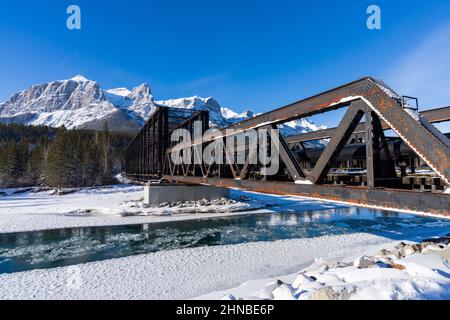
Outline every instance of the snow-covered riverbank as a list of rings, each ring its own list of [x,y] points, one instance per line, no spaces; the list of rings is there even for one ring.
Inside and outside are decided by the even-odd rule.
[[[450,235],[435,242],[407,243],[388,244],[377,252],[374,248],[367,248],[365,254],[360,256],[356,255],[343,260],[327,259],[318,259],[310,266],[295,274],[269,279],[256,280],[247,282],[236,288],[212,293],[198,297],[197,299],[250,300],[392,300],[423,299],[450,299]]]

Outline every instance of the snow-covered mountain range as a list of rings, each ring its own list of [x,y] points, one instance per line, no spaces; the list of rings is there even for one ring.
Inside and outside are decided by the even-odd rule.
[[[70,129],[78,128],[100,130],[107,121],[110,130],[118,132],[137,132],[157,105],[164,106],[200,110],[208,110],[210,114],[210,126],[215,127],[226,127],[235,123],[256,116],[250,109],[241,114],[222,106],[213,97],[205,98],[197,96],[186,98],[156,101],[148,84],[143,84],[131,90],[124,88],[109,89],[105,90],[97,83],[80,75],[67,80],[60,80],[44,84],[34,85],[23,91],[15,94],[7,101],[0,104],[0,123],[16,123],[30,125],[44,125],[54,127],[64,126]],[[284,134],[289,135],[319,130],[326,127],[318,126],[307,120],[303,119],[285,124],[282,129]]]

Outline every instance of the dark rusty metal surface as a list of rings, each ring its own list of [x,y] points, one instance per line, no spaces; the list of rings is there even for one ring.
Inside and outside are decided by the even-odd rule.
[[[287,168],[291,176],[294,181],[304,180],[305,176],[299,164],[291,150],[286,142],[285,142],[283,137],[279,136],[280,143],[279,148],[280,160],[283,161]]]
[[[160,177],[164,169],[164,161],[166,157],[166,151],[169,146],[169,133],[174,130],[180,128],[185,128],[192,130],[193,123],[198,120],[203,122],[203,131],[207,129],[209,125],[209,113],[205,111],[188,110],[182,109],[162,107],[157,107],[146,122],[141,130],[126,148],[125,163],[125,171],[128,176],[135,179],[142,180]]]
[[[230,188],[237,188],[245,190],[270,194],[303,196],[317,199],[347,203],[351,205],[372,207],[388,209],[403,210],[410,212],[428,213],[449,216],[450,214],[450,196],[436,193],[423,193],[397,190],[383,189],[369,189],[361,187],[336,186],[320,185],[302,185],[286,182],[258,181],[226,179],[194,177],[164,176],[166,180],[174,182],[196,184],[202,184]]]
[[[440,140],[428,130],[417,120],[413,116],[409,115],[405,109],[391,97],[387,94],[377,85],[373,85],[370,91],[372,93],[365,98],[379,117],[383,119],[400,137],[404,141],[448,184],[450,184],[450,150],[445,143]]]
[[[320,130],[303,134],[291,136],[285,138],[286,142],[290,144],[303,142],[307,142],[317,140],[329,139],[334,136],[335,133],[338,128],[330,128],[328,129]],[[442,108],[420,112],[421,115],[431,123],[438,123],[443,122],[450,121],[450,106]],[[366,123],[360,123],[353,133],[364,133],[366,128]],[[382,120],[382,126],[383,130],[388,130],[391,128]]]
[[[374,79],[368,77],[362,79],[312,97],[273,111],[242,122],[229,128],[245,130],[259,127],[270,124],[274,125],[278,124],[347,106],[352,102],[360,99],[365,101],[389,127],[395,131],[447,184],[450,184],[450,149],[427,129],[421,125],[419,121],[410,116],[402,106],[400,102],[395,100],[395,97],[389,95],[383,87]],[[222,131],[223,135],[227,134]]]
[[[329,171],[331,165],[345,146],[351,135],[365,113],[366,107],[360,100],[352,103],[344,116],[336,133],[321,155],[308,179],[315,184],[322,181],[324,177]]]

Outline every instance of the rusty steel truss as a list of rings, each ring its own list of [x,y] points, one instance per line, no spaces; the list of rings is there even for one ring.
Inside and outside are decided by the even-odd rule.
[[[275,128],[284,123],[343,108],[347,108],[339,127],[291,137],[280,137],[279,151],[281,166],[279,172],[272,176],[261,176],[258,166],[250,163],[251,151],[247,148],[247,158],[244,165],[229,161],[224,164],[213,164],[209,166],[201,164],[174,164],[171,157],[173,146],[167,146],[158,151],[157,170],[150,171],[166,180],[176,183],[204,184],[249,190],[273,194],[296,195],[363,206],[450,215],[450,194],[445,193],[450,186],[450,140],[430,123],[450,121],[450,108],[443,108],[420,113],[414,111],[404,97],[398,95],[383,82],[368,77],[238,123],[228,128],[222,128],[215,135],[215,139],[230,139],[230,129],[244,131],[261,128]],[[141,133],[127,150],[127,164],[140,159],[139,169],[149,160],[139,152],[146,152],[146,142]],[[178,150],[187,150],[200,146],[204,148],[207,144],[201,138],[177,146]],[[305,150],[302,142],[329,139],[327,143],[320,145],[313,150]],[[419,175],[414,171],[417,166],[427,167],[433,174]],[[398,138],[385,137],[385,130],[393,130]],[[227,160],[235,158],[225,147],[224,156]],[[193,114],[192,119],[185,121],[186,128],[196,118]],[[356,164],[361,170],[355,173],[350,169]],[[128,171],[127,165],[127,174],[143,174],[135,170]],[[144,136],[148,129],[143,128]]]
[[[136,180],[145,181],[152,179],[157,179],[161,177],[163,173],[163,167],[167,149],[170,145],[169,137],[171,132],[179,128],[187,128],[191,126],[194,121],[201,121],[203,124],[203,130],[207,130],[209,123],[209,118],[208,111],[200,111],[159,106],[152,112],[150,117],[138,134],[130,143],[126,148],[125,163],[125,172],[128,177]]]

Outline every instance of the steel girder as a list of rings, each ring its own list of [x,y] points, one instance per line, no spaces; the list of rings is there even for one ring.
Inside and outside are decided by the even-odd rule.
[[[318,140],[329,139],[334,136],[336,131],[339,128],[330,128],[328,129],[320,130],[303,134],[291,136],[285,138],[286,142],[290,144],[306,142]],[[446,107],[442,108],[430,110],[419,113],[431,123],[438,123],[443,122],[450,121],[450,107]],[[366,123],[362,123],[357,126],[354,132],[356,134],[365,132],[366,128],[365,129]],[[388,130],[391,128],[383,121],[381,122],[383,130]]]
[[[192,131],[192,126],[195,121],[202,121],[202,131],[207,130],[209,125],[209,115],[208,111],[189,110],[159,106],[153,112],[140,131],[129,144],[126,149],[125,164],[125,172],[128,177],[138,180],[147,180],[151,178],[160,178],[164,171],[164,160],[166,157],[166,151],[169,146],[169,133],[175,129],[184,128]]]
[[[270,194],[302,196],[316,199],[340,202],[347,204],[382,209],[389,209],[400,210],[408,212],[427,213],[450,216],[450,196],[436,193],[422,193],[398,190],[359,187],[324,185],[303,185],[286,182],[260,181],[228,179],[195,177],[173,176],[168,176],[163,177],[168,181],[191,184],[201,184],[229,188],[233,188]]]

